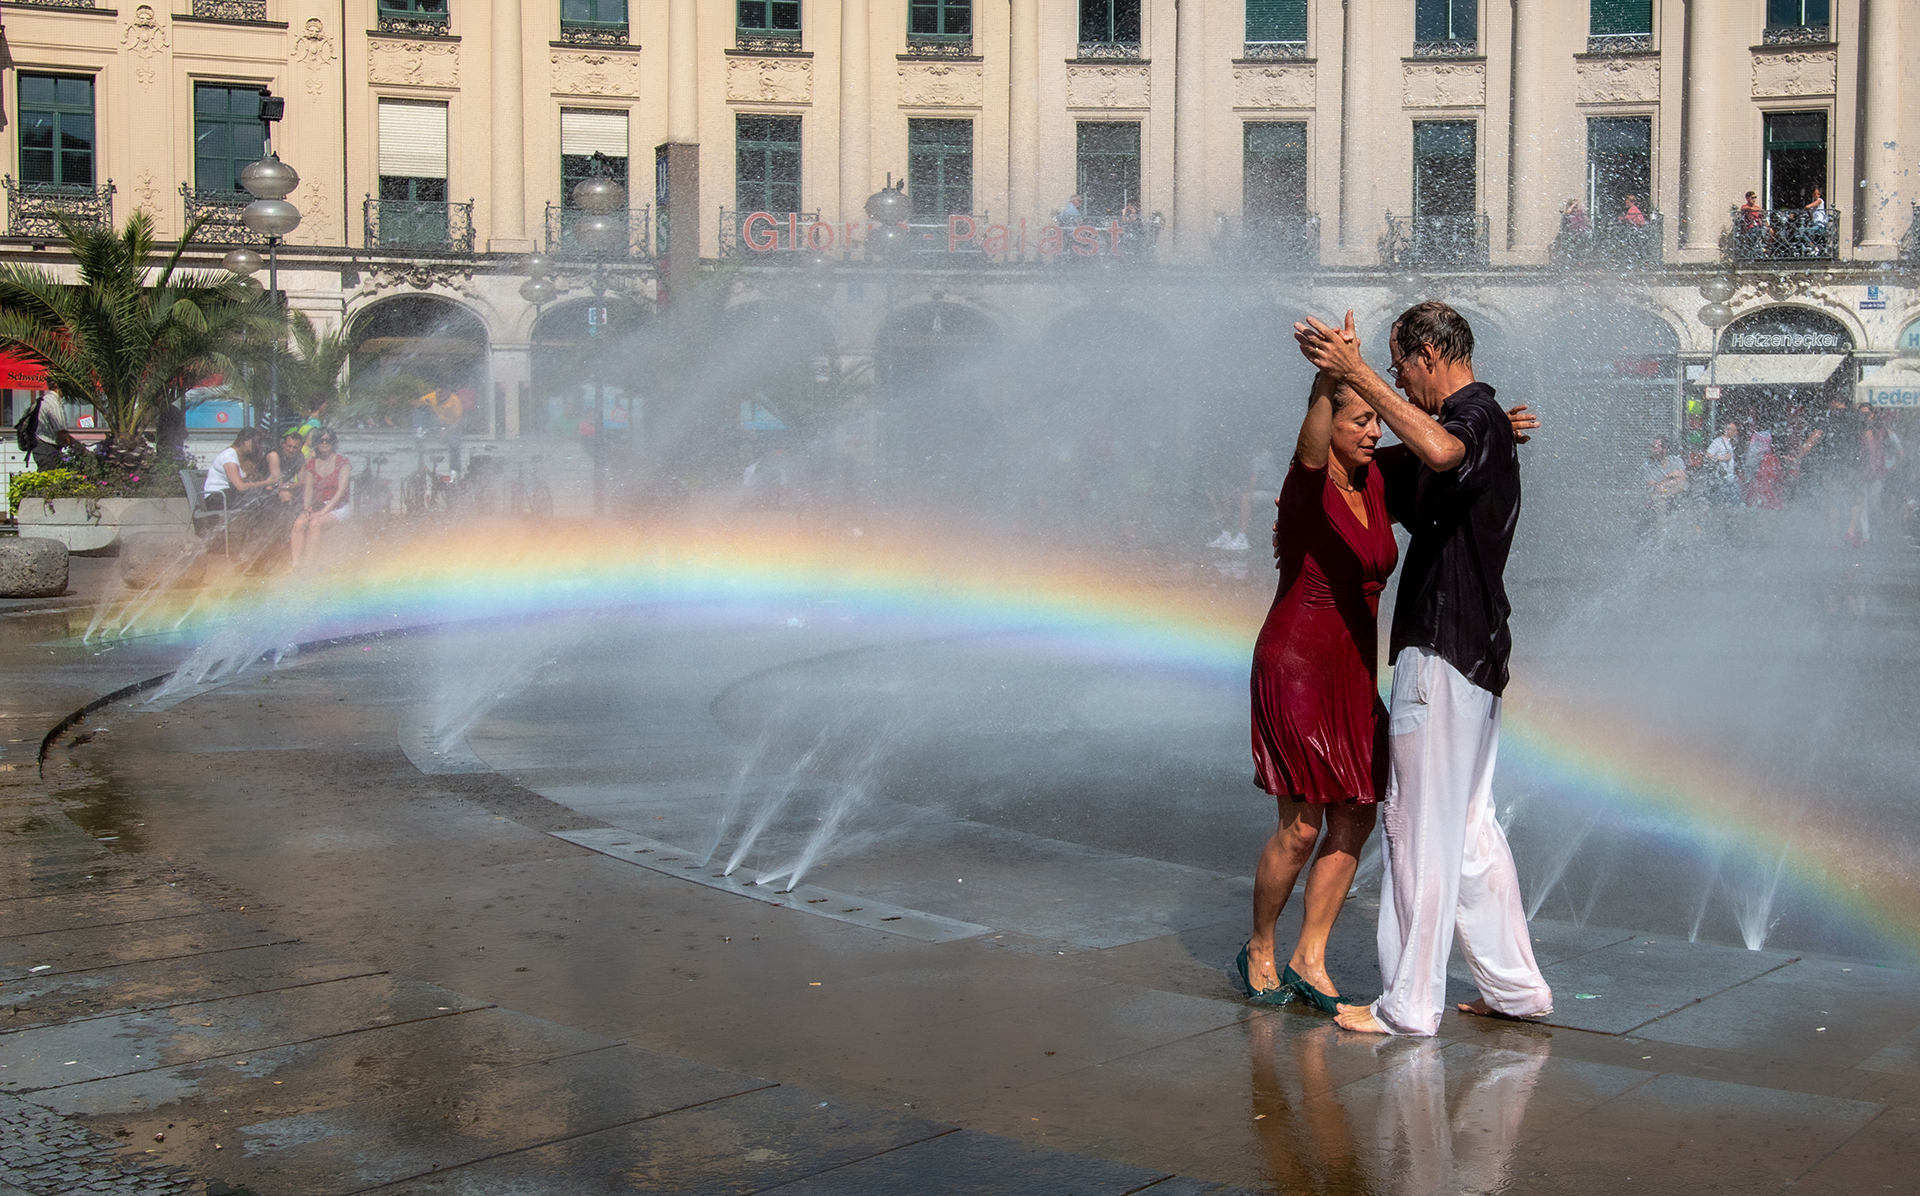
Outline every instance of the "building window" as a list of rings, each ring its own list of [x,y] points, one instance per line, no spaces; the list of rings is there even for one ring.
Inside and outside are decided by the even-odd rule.
[[[1652,148],[1651,116],[1615,118],[1596,118],[1588,120],[1588,210],[1595,225],[1616,223],[1627,212],[1627,201],[1631,198],[1643,212],[1650,207]]]
[[[1477,196],[1477,132],[1475,123],[1470,121],[1421,121],[1414,124],[1414,210],[1417,217],[1470,215],[1475,211]]]
[[[629,174],[628,113],[564,109],[561,113],[561,171],[562,203],[571,208],[573,190],[576,185],[592,175],[593,156],[597,153],[603,156],[614,179],[625,188]]]
[[[918,55],[964,57],[972,54],[972,0],[913,0],[909,7],[908,44],[909,52]]]
[[[1769,44],[1824,43],[1830,38],[1830,0],[1767,0],[1763,42]]]
[[[1597,54],[1652,51],[1652,0],[1590,0],[1589,52]]]
[[[64,76],[21,73],[19,77],[19,170],[23,186],[90,188],[95,187],[95,141],[94,82],[90,76]]]
[[[1080,122],[1077,126],[1077,175],[1082,215],[1087,221],[1103,223],[1121,218],[1124,208],[1138,203],[1141,189],[1141,125],[1135,122]]]
[[[736,209],[740,212],[794,213],[800,211],[801,191],[801,119],[796,116],[742,115],[736,117]]]
[[[973,124],[972,120],[910,119],[908,143],[909,189],[913,215],[943,217],[953,214],[971,214],[973,201]]]
[[[1248,122],[1244,127],[1243,188],[1243,223],[1251,238],[1265,240],[1303,221],[1307,215],[1307,127],[1305,122]]]
[[[241,193],[240,170],[266,155],[265,127],[260,120],[260,89],[256,86],[237,86],[221,84],[199,84],[194,87],[195,151],[194,187],[201,192]]]
[[[1141,0],[1080,0],[1079,58],[1134,58],[1139,56],[1141,44]]]
[[[624,44],[628,41],[629,21],[627,0],[561,0],[561,41],[572,43],[605,44]]]
[[[1477,0],[1416,0],[1413,55],[1434,57],[1469,56],[1477,52]]]
[[[1827,113],[1823,111],[1768,113],[1764,118],[1764,190],[1767,207],[1775,209],[1801,209],[1813,201],[1815,190],[1823,194],[1827,183]]]
[[[1245,0],[1246,11],[1245,56],[1250,59],[1303,57],[1306,51],[1307,31],[1307,0]]]
[[[793,52],[801,49],[801,0],[737,0],[736,48],[753,51]]]
[[[449,0],[378,0],[377,23],[379,32],[403,32],[437,34],[446,34],[450,25]]]
[[[378,188],[378,218],[374,243],[384,245],[413,244],[444,244],[448,239],[448,108],[444,103],[383,99],[379,101]]]

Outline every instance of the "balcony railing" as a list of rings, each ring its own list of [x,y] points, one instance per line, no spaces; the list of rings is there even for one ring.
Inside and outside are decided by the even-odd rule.
[[[197,241],[219,245],[267,244],[268,238],[247,228],[241,216],[253,197],[246,192],[200,191],[182,183],[181,190],[187,226],[203,215],[208,218],[196,236]]]
[[[1417,58],[1439,58],[1443,59],[1470,58],[1478,56],[1479,48],[1477,40],[1471,39],[1440,39],[1413,42],[1411,56]]]
[[[973,55],[973,34],[933,34],[908,32],[907,37],[908,55],[925,58],[967,58]]]
[[[651,208],[642,207],[599,214],[589,213],[581,209],[549,203],[546,208],[545,222],[546,252],[555,258],[620,260],[645,258],[651,255]],[[620,236],[611,246],[597,243],[593,237],[579,235],[581,221],[595,215],[608,216],[619,226]]]
[[[369,197],[364,202],[364,244],[367,249],[393,250],[425,253],[472,254],[476,235],[473,220],[474,202],[454,203],[408,200],[388,200]]]
[[[1142,56],[1142,42],[1135,40],[1097,41],[1080,40],[1077,45],[1077,57],[1083,59],[1139,60]]]
[[[720,257],[735,259],[752,259],[807,249],[810,232],[819,221],[819,213],[783,213],[734,211],[721,209],[718,228]],[[819,246],[822,251],[847,248],[837,242],[845,230],[843,226],[821,225],[834,234],[835,244]],[[812,234],[822,238],[826,234]]]
[[[736,28],[736,50],[749,53],[766,54],[789,54],[801,52],[803,44],[801,30]]]
[[[10,0],[15,6],[32,8],[83,9],[94,9],[100,7],[96,0]]]
[[[1835,260],[1838,256],[1842,213],[1837,209],[1734,209],[1728,244],[1729,257],[1734,261]]]
[[[567,44],[598,45],[627,45],[629,38],[629,25],[627,21],[609,22],[579,21],[563,19],[560,28],[560,41]]]
[[[1488,217],[1485,213],[1399,217],[1387,213],[1388,235],[1384,245],[1384,255],[1388,265],[1415,265],[1425,267],[1482,267],[1488,262]]]
[[[440,11],[428,11],[425,6],[418,8],[395,7],[390,9],[383,5],[377,12],[377,32],[384,33],[446,35],[450,29],[450,17],[445,0],[439,4]]]
[[[1244,43],[1243,56],[1245,60],[1284,60],[1301,59],[1307,57],[1307,42],[1302,41],[1250,41]]]
[[[1822,44],[1831,41],[1830,26],[1822,24],[1818,25],[1771,25],[1764,28],[1762,42],[1767,45]]]
[[[1243,227],[1235,258],[1245,268],[1260,270],[1306,268],[1316,267],[1320,260],[1320,223],[1317,215],[1304,214],[1281,219],[1270,218]]]
[[[1920,265],[1920,203],[1913,203],[1912,208],[1912,217],[1908,228],[1901,240],[1899,248],[1899,260],[1906,263]]]
[[[1598,56],[1646,53],[1653,51],[1653,37],[1651,33],[1636,33],[1589,35],[1587,50],[1588,54]]]
[[[61,234],[57,217],[66,216],[82,223],[111,227],[114,185],[110,180],[101,188],[32,183],[18,183],[9,175],[3,180],[8,209],[7,236],[58,239]]]
[[[1556,264],[1619,267],[1660,264],[1663,260],[1664,239],[1662,214],[1656,211],[1642,212],[1642,224],[1622,218],[1607,219],[1579,228],[1564,224],[1551,247],[1551,258]]]
[[[191,0],[191,15],[201,19],[243,22],[263,22],[268,20],[266,0]]]

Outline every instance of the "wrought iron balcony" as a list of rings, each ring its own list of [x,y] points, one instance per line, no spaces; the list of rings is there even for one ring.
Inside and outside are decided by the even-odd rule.
[[[908,32],[907,37],[908,55],[926,58],[967,58],[973,55],[973,34],[937,34]]]
[[[242,245],[267,243],[268,238],[246,227],[242,218],[243,211],[254,198],[244,191],[201,191],[183,183],[181,187],[185,218],[188,226],[204,215],[207,219],[195,239],[210,244]]]
[[[384,33],[417,34],[444,36],[450,32],[450,16],[447,0],[415,0],[415,4],[396,3],[390,7],[383,2],[377,12],[377,32]]]
[[[1906,232],[1900,241],[1899,252],[1899,260],[1909,264],[1920,265],[1920,203],[1913,203],[1912,208],[1912,218]]]
[[[582,209],[549,203],[546,208],[544,227],[547,253],[554,258],[621,260],[648,258],[651,254],[651,207],[623,209],[608,213],[590,213]],[[582,232],[582,221],[602,215],[613,222],[619,236],[608,234],[604,242],[599,239],[600,230],[591,227]]]
[[[390,200],[368,197],[364,204],[364,244],[365,248],[413,253],[472,254],[474,246],[473,202],[457,203],[411,200]]]
[[[110,180],[101,188],[35,183],[18,183],[9,175],[3,180],[8,210],[7,236],[58,239],[61,235],[58,218],[64,216],[83,223],[111,227],[114,185]]]
[[[1654,49],[1652,32],[1616,34],[1589,35],[1587,49],[1589,55],[1602,56],[1647,53]]]
[[[720,256],[724,259],[746,259],[763,258],[809,248],[809,236],[814,225],[819,224],[819,213],[750,212],[721,209],[718,229]],[[835,235],[835,244],[820,246],[821,250],[846,249],[845,245],[836,243],[845,231],[843,226],[821,225]],[[813,234],[818,240],[825,234]]]
[[[268,18],[266,0],[191,0],[191,16],[204,19],[243,22],[265,22]]]
[[[1770,25],[1764,28],[1762,42],[1767,45],[1822,44],[1831,41],[1831,32],[1829,24],[1814,25]]]
[[[568,20],[563,18],[560,27],[560,41],[569,44],[594,45],[627,45],[629,38],[629,25],[627,21],[603,22]]]
[[[1320,222],[1317,216],[1309,213],[1279,219],[1273,218],[1248,223],[1242,230],[1234,261],[1247,268],[1258,270],[1281,270],[1317,267],[1320,261]]]
[[[1417,58],[1432,58],[1451,59],[1476,57],[1480,53],[1477,39],[1440,39],[1425,41],[1416,41],[1412,46],[1411,56]]]
[[[1659,265],[1663,260],[1664,245],[1663,216],[1655,210],[1641,213],[1642,223],[1636,223],[1624,217],[1600,220],[1581,228],[1564,223],[1550,250],[1551,259],[1559,265],[1590,265],[1606,267],[1628,267],[1644,265]]]
[[[1842,213],[1837,209],[1751,209],[1733,208],[1731,228],[1727,243],[1729,257],[1734,261],[1837,260]]]
[[[32,8],[83,9],[91,10],[100,7],[96,0],[9,0],[14,6]]]
[[[1139,60],[1142,56],[1142,42],[1135,40],[1097,41],[1080,40],[1077,46],[1077,57],[1083,59]]]
[[[1411,265],[1425,267],[1483,267],[1488,262],[1488,216],[1484,213],[1396,217],[1390,211],[1387,215],[1388,234],[1383,246],[1386,265]]]
[[[792,54],[802,52],[802,35],[800,30],[736,28],[736,50],[759,54]]]
[[[1243,56],[1245,60],[1288,60],[1307,58],[1307,42],[1303,41],[1249,41],[1244,43]]]

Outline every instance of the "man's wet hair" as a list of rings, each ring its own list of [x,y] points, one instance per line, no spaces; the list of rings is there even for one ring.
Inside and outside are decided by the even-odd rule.
[[[1467,319],[1448,304],[1438,301],[1426,301],[1409,308],[1398,317],[1393,327],[1393,338],[1402,355],[1409,357],[1416,355],[1423,345],[1432,345],[1443,361],[1471,361],[1474,348],[1474,337]]]

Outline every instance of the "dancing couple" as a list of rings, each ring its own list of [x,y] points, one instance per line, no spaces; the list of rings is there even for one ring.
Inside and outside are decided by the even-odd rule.
[[[1503,578],[1522,493],[1516,446],[1538,422],[1523,405],[1504,412],[1472,369],[1473,335],[1466,319],[1445,303],[1426,301],[1402,313],[1390,331],[1391,373],[1404,398],[1363,360],[1350,311],[1342,329],[1310,319],[1294,328],[1302,353],[1319,369],[1277,506],[1274,545],[1280,578],[1277,596],[1256,644],[1251,683],[1255,783],[1278,800],[1279,825],[1261,853],[1255,880],[1253,935],[1236,965],[1254,1004],[1306,1001],[1355,1031],[1430,1037],[1441,1024],[1452,939],[1457,931],[1482,997],[1461,1011],[1529,1019],[1551,1012],[1551,993],[1535,963],[1511,853],[1495,814],[1491,788],[1511,640]],[[1378,944],[1384,993],[1368,1006],[1346,1003],[1326,969],[1326,943],[1382,805],[1386,840]],[[1394,672],[1389,709],[1377,689],[1377,600],[1398,561],[1392,521],[1411,534],[1391,631]],[[1279,914],[1310,858],[1301,935],[1288,964],[1279,969],[1272,936]],[[1378,449],[1383,423],[1402,443]]]

